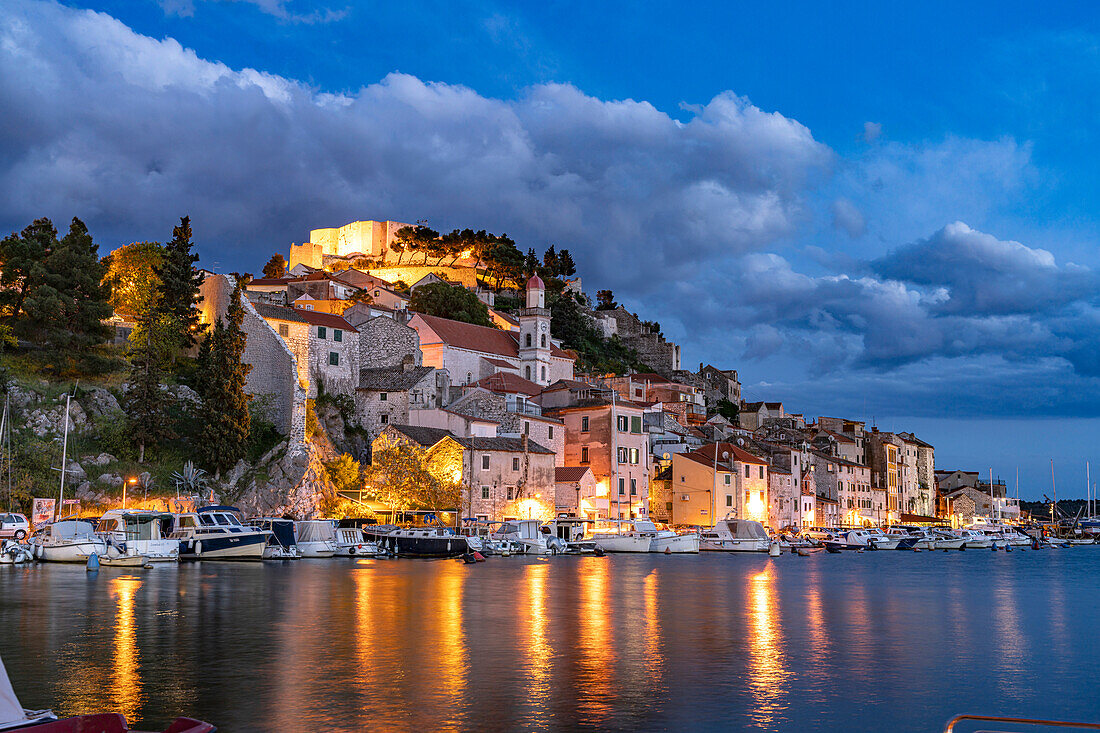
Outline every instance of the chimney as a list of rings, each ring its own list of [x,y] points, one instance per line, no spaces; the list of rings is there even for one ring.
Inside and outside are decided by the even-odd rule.
[[[401,367],[402,365],[402,371],[406,373],[412,371],[415,365],[415,361],[413,356],[410,354],[408,354],[403,357]]]

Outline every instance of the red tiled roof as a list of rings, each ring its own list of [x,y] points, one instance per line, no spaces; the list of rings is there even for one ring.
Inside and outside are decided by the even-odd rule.
[[[577,467],[571,466],[555,467],[555,483],[575,483],[581,481],[586,474],[590,472],[590,468],[586,466]]]
[[[507,357],[518,358],[519,352],[519,341],[515,333],[492,327],[485,327],[416,312],[415,318],[420,318],[447,345],[472,351],[496,354]],[[551,345],[551,356],[572,359],[567,353],[555,346]]]
[[[322,326],[350,331],[358,334],[358,330],[342,317],[327,313],[296,308],[289,308],[293,311],[307,322],[313,325]]]
[[[483,357],[485,361],[495,366],[501,367],[507,369],[516,369],[516,366],[508,362],[503,360],[490,357]]]
[[[540,394],[542,390],[540,386],[524,378],[509,372],[502,372],[489,376],[475,383],[476,385],[492,392],[505,393],[517,393],[532,396]]]
[[[713,462],[715,457],[715,449],[720,446],[721,452],[729,452],[731,457],[737,462],[757,464],[768,466],[768,461],[749,452],[740,447],[730,443],[718,443],[705,445],[696,450],[695,453]]]
[[[285,285],[289,282],[297,279],[295,278],[256,278],[249,281],[249,282],[245,287],[246,291],[250,286],[257,285],[264,286],[281,285]]]

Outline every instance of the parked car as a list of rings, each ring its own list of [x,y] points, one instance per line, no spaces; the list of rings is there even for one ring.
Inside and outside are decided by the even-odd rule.
[[[30,530],[30,525],[28,520],[23,514],[13,513],[0,514],[0,539],[7,538],[13,538],[17,540],[22,540],[26,538]]]

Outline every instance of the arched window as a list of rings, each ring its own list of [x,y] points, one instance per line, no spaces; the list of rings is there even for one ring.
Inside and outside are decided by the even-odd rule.
[[[525,337],[525,346],[527,347],[531,347],[532,345],[532,336],[529,332]]]
[[[542,334],[541,337],[541,346],[542,348],[546,348],[547,344],[547,338],[546,334]]]
[[[542,381],[546,381],[547,376],[546,375],[546,367],[542,365],[541,370],[541,377]]]
[[[525,378],[529,380],[530,380],[531,376],[531,367],[526,365],[525,370]]]

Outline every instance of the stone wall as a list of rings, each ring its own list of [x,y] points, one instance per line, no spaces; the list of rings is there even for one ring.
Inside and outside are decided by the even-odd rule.
[[[415,366],[421,366],[422,360],[419,336],[416,330],[384,316],[378,316],[357,321],[363,317],[356,305],[344,312],[344,317],[354,326],[359,329],[359,368],[381,368],[400,367],[404,362],[405,358],[411,356]]]
[[[324,391],[330,394],[342,394],[353,397],[357,386],[360,366],[360,334],[353,331],[325,327],[325,338],[319,338],[319,326],[311,325],[309,329],[310,335],[309,363],[310,383],[310,396],[315,397],[320,387],[319,382],[323,383]],[[337,353],[338,364],[333,366],[330,362],[330,353]],[[340,331],[342,340],[338,342],[334,340],[336,330]]]
[[[247,298],[242,298],[244,316],[242,327],[246,335],[246,344],[242,361],[252,366],[245,386],[247,393],[268,403],[268,417],[276,426],[278,430],[289,437],[292,447],[305,441],[305,391],[299,381],[297,360],[285,342],[265,319],[260,316]],[[236,283],[226,275],[209,275],[200,286],[200,315],[203,323],[212,323],[215,318],[223,318],[227,309]]]

